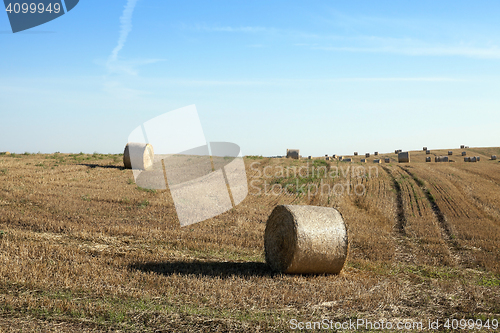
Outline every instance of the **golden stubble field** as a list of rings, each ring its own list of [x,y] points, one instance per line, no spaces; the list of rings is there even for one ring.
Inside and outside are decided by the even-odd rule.
[[[0,156],[0,332],[21,331],[109,331],[174,332],[288,331],[291,321],[350,320],[423,321],[447,318],[485,320],[500,317],[500,162],[488,160],[491,154],[500,155],[500,148],[467,148],[469,155],[483,157],[480,163],[465,163],[456,149],[451,163],[425,163],[425,152],[413,152],[411,164],[397,164],[395,154],[382,154],[379,158],[390,157],[392,162],[388,164],[360,163],[357,156],[354,163],[317,160],[294,160],[251,157],[245,158],[250,194],[241,204],[229,211],[204,222],[180,228],[168,190],[152,191],[136,187],[131,170],[123,170],[121,155],[50,154]],[[273,273],[264,263],[263,235],[267,218],[277,204],[305,204],[334,207],[342,213],[349,229],[350,251],[347,264],[341,275],[286,275]],[[431,156],[446,155],[447,150],[433,151]],[[316,193],[314,185],[307,191],[309,183],[323,188]],[[302,175],[294,177],[293,170],[302,170]]]

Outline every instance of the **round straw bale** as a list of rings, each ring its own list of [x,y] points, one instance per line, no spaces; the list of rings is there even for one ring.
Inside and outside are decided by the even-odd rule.
[[[430,154],[432,152],[430,150],[426,150],[426,154]]]
[[[431,157],[426,157],[426,162],[431,162]]]
[[[408,152],[401,152],[399,153],[398,154],[398,162],[401,163],[410,163],[410,153]]]
[[[464,152],[466,151],[462,152],[462,156],[466,156],[466,152]]]
[[[366,153],[365,156],[366,158],[370,157],[370,153]]]
[[[340,213],[335,208],[312,206],[280,205],[275,207],[267,221],[264,238],[265,254],[266,261],[273,270],[286,273],[306,274],[310,273],[315,274],[330,273],[337,274],[341,271],[346,261],[348,253],[348,237],[345,223]]]
[[[366,163],[367,161],[367,159],[361,159],[360,162],[362,163]]]
[[[377,156],[378,156],[379,153],[378,152],[374,152],[374,155]]]
[[[154,151],[152,145],[143,143],[128,142],[124,150],[123,162],[126,169],[135,169],[144,170],[149,168],[153,165],[154,157]]]
[[[312,159],[312,156],[308,156],[308,159]]]
[[[428,150],[427,147],[423,147],[423,151],[427,151]]]
[[[497,158],[497,156],[496,155],[492,155],[491,158],[491,160],[496,160]]]
[[[453,151],[448,151],[448,155],[453,155]]]
[[[300,150],[298,149],[287,149],[287,153],[286,157],[289,158],[296,159],[300,159]]]
[[[352,162],[352,159],[350,158],[345,158],[341,160],[344,162]]]
[[[358,156],[358,152],[354,152],[354,156]]]
[[[385,163],[390,163],[390,158],[385,158]]]
[[[373,163],[381,164],[379,163],[381,163],[381,159],[374,159]]]

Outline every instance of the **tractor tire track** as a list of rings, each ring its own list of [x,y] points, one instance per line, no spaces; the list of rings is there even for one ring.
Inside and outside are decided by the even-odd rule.
[[[455,238],[450,225],[445,215],[437,203],[435,199],[428,188],[422,182],[422,181],[406,168],[400,167],[401,169],[414,179],[414,180],[421,189],[425,195],[431,207],[438,222],[438,225],[441,231],[441,235],[447,245],[450,252],[452,258],[454,259],[455,263],[461,263],[461,258],[459,254],[460,245]],[[434,189],[439,192],[445,192],[441,187],[440,190],[437,189],[438,185],[433,185]],[[441,193],[441,197],[445,199],[447,197]]]
[[[394,227],[395,231],[396,244],[395,245],[395,257],[396,261],[401,262],[410,263],[414,263],[414,256],[408,243],[408,239],[406,233],[407,220],[405,215],[403,197],[401,186],[389,168],[385,166],[381,166],[383,170],[387,173],[392,182],[393,189],[396,191],[396,222]]]

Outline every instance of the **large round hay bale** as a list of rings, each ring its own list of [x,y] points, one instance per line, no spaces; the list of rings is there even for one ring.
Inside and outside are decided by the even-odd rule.
[[[431,157],[426,157],[426,162],[431,162]]]
[[[466,151],[462,152],[462,156],[466,156],[466,152],[464,152]]]
[[[273,211],[267,221],[264,238],[265,252],[266,261],[273,270],[285,273],[312,274],[332,273],[337,274],[341,271],[346,261],[348,253],[348,237],[345,223],[341,215],[336,209],[327,207],[284,205],[278,205]]]
[[[390,158],[385,158],[385,163],[390,163]]]
[[[496,155],[492,155],[491,158],[491,160],[496,160],[497,158],[497,156]]]
[[[358,152],[354,152],[354,156],[358,156]]]
[[[431,151],[430,150],[426,150],[426,154],[431,154]]]
[[[154,151],[152,145],[144,143],[128,142],[124,150],[123,162],[126,169],[135,169],[144,170],[149,168],[153,165],[154,157]]]
[[[448,151],[448,155],[453,155],[453,151]]]

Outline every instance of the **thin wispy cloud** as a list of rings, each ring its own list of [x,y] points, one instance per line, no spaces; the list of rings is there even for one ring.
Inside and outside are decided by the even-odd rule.
[[[500,47],[483,48],[462,46],[457,47],[455,46],[429,46],[424,46],[426,47],[418,46],[413,47],[409,46],[402,47],[392,46],[368,47],[359,47],[355,46],[351,47],[344,47],[318,46],[310,47],[313,49],[331,51],[356,52],[359,53],[387,53],[414,56],[458,56],[489,59],[500,59]]]
[[[117,61],[119,52],[122,50],[127,40],[128,36],[132,29],[132,16],[136,5],[139,0],[127,0],[127,3],[122,14],[120,18],[120,33],[118,41],[116,46],[109,57],[107,62],[108,68],[113,69],[113,64]]]

